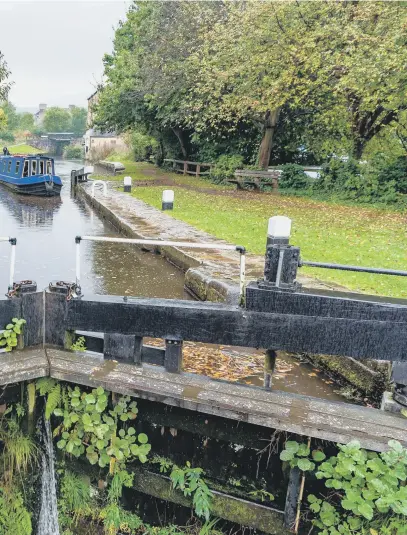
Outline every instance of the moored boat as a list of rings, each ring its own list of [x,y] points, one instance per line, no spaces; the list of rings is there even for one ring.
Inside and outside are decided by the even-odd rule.
[[[62,186],[62,182],[59,176],[55,175],[54,159],[41,155],[33,156],[18,154],[13,155],[5,154],[0,157],[0,183],[12,190],[20,194],[40,196],[59,196]]]

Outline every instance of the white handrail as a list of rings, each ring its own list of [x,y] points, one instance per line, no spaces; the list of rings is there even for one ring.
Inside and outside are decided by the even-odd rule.
[[[9,242],[11,245],[10,265],[9,274],[9,291],[13,289],[14,281],[15,268],[16,248],[17,241],[16,238],[6,237],[0,237],[0,242]]]
[[[211,243],[203,243],[180,241],[149,239],[134,239],[97,236],[77,236],[75,240],[76,242],[76,284],[80,287],[80,245],[81,241],[107,242],[120,243],[139,245],[148,245],[163,246],[182,247],[196,249],[212,249],[236,251],[240,253],[240,267],[239,271],[240,285],[240,297],[243,298],[245,285],[245,255],[246,251],[245,247],[238,245],[221,244]]]
[[[100,180],[96,180],[92,182],[91,195],[93,197],[95,197],[95,186],[98,185],[102,185],[103,187],[103,193],[106,198],[107,194],[107,183],[104,181]]]

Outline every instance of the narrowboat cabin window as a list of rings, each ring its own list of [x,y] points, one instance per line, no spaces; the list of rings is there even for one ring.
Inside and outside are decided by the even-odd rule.
[[[44,160],[40,160],[39,165],[39,175],[44,175],[44,162],[45,164]]]
[[[20,163],[20,160],[18,160],[16,161],[15,174],[18,175],[19,175],[20,165],[21,161]]]
[[[37,173],[37,162],[36,160],[32,160],[31,165],[31,176],[35,176]]]
[[[2,172],[4,173],[6,169],[6,162],[7,161],[3,160]]]
[[[29,175],[29,161],[27,160],[24,161],[23,173],[23,177],[28,177]]]
[[[47,174],[51,175],[52,173],[52,163],[49,159],[47,162]]]
[[[9,173],[11,172],[12,160],[8,160],[8,167],[7,172]]]

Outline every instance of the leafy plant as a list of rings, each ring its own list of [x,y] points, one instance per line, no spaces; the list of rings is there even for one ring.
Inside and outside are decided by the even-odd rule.
[[[86,452],[86,457],[91,464],[98,464],[102,468],[109,466],[110,474],[114,474],[116,470],[123,469],[127,461],[136,458],[144,464],[147,460],[147,456],[151,448],[146,434],[142,433],[137,435],[134,427],[118,428],[119,422],[127,422],[136,418],[138,411],[136,402],[131,400],[129,396],[122,396],[110,411],[107,394],[102,387],[94,388],[91,393],[83,392],[76,386],[73,390],[68,386],[66,403],[64,408],[55,408],[53,412],[55,416],[63,418],[63,422],[57,429],[57,434],[63,433],[57,444],[58,448],[74,456],[78,457]]]
[[[311,512],[316,516],[312,521],[322,535],[349,535],[357,533],[361,535],[407,535],[407,450],[398,442],[393,440],[388,443],[389,451],[380,453],[369,452],[361,448],[357,441],[353,441],[346,445],[338,445],[339,453],[327,459],[322,451],[315,449],[312,453],[313,462],[304,455],[303,459],[314,465],[316,479],[324,480],[328,493],[327,497],[318,497],[310,493],[308,497]],[[299,451],[306,453],[300,444],[291,441],[280,455],[281,459],[289,462],[291,466],[300,466],[297,456]]]
[[[223,182],[228,179],[233,178],[234,172],[238,169],[243,167],[243,157],[239,155],[221,155],[218,159],[215,165],[212,169],[210,174],[211,180],[215,183],[219,184]]]
[[[32,535],[32,528],[31,517],[24,505],[23,499],[20,493],[5,489],[0,487],[0,535]]]
[[[18,342],[17,336],[22,333],[22,326],[27,322],[23,319],[13,318],[11,323],[7,324],[4,330],[0,332],[0,347],[4,348],[6,352],[10,352],[13,348],[17,346]]]
[[[64,149],[63,153],[63,157],[66,159],[82,159],[84,154],[82,146],[78,145],[67,145]]]
[[[285,448],[280,454],[280,459],[283,461],[287,461],[292,468],[297,467],[303,471],[309,471],[314,470],[315,464],[311,461],[308,458],[310,454],[310,450],[307,444],[301,443],[301,444],[295,441],[287,441],[285,444]]]
[[[254,490],[249,492],[248,494],[254,498],[258,500],[261,500],[261,502],[270,501],[274,501],[274,495],[267,491],[266,489],[262,488],[257,488],[253,485],[251,485]]]
[[[183,469],[175,465],[172,470],[170,477],[174,489],[179,489],[188,497],[193,496],[193,507],[198,517],[203,517],[208,521],[210,516],[211,502],[213,494],[202,477],[204,471],[200,468],[192,468],[189,461]]]
[[[81,336],[71,345],[70,349],[74,351],[86,351],[86,347],[85,342],[86,344],[85,337]]]
[[[279,177],[278,181],[279,187],[287,189],[293,189],[298,190],[308,188],[310,181],[308,177],[301,166],[296,164],[286,164],[281,167],[282,172]]]
[[[7,418],[2,417],[0,432],[0,439],[3,443],[3,453],[4,475],[5,481],[10,485],[16,472],[22,474],[26,472],[30,466],[36,463],[38,455],[38,448],[32,438],[32,437],[23,433],[15,417]]]

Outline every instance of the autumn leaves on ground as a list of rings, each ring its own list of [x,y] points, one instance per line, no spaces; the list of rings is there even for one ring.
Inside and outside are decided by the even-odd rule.
[[[374,208],[354,207],[296,197],[244,191],[238,193],[231,187],[217,186],[206,180],[159,171],[152,164],[126,162],[126,174],[132,175],[134,184],[142,180],[162,181],[162,185],[134,187],[132,195],[160,209],[162,191],[170,186],[175,190],[175,202],[172,217],[185,221],[219,238],[245,245],[250,253],[264,254],[268,218],[274,215],[286,215],[292,219],[292,234],[291,243],[301,247],[301,258],[308,260],[403,270],[407,269],[407,234],[406,227],[407,217],[404,213]],[[333,282],[359,292],[396,297],[407,298],[407,279],[399,277],[318,269],[302,268],[304,274],[326,281]],[[122,175],[115,178],[122,183]]]

